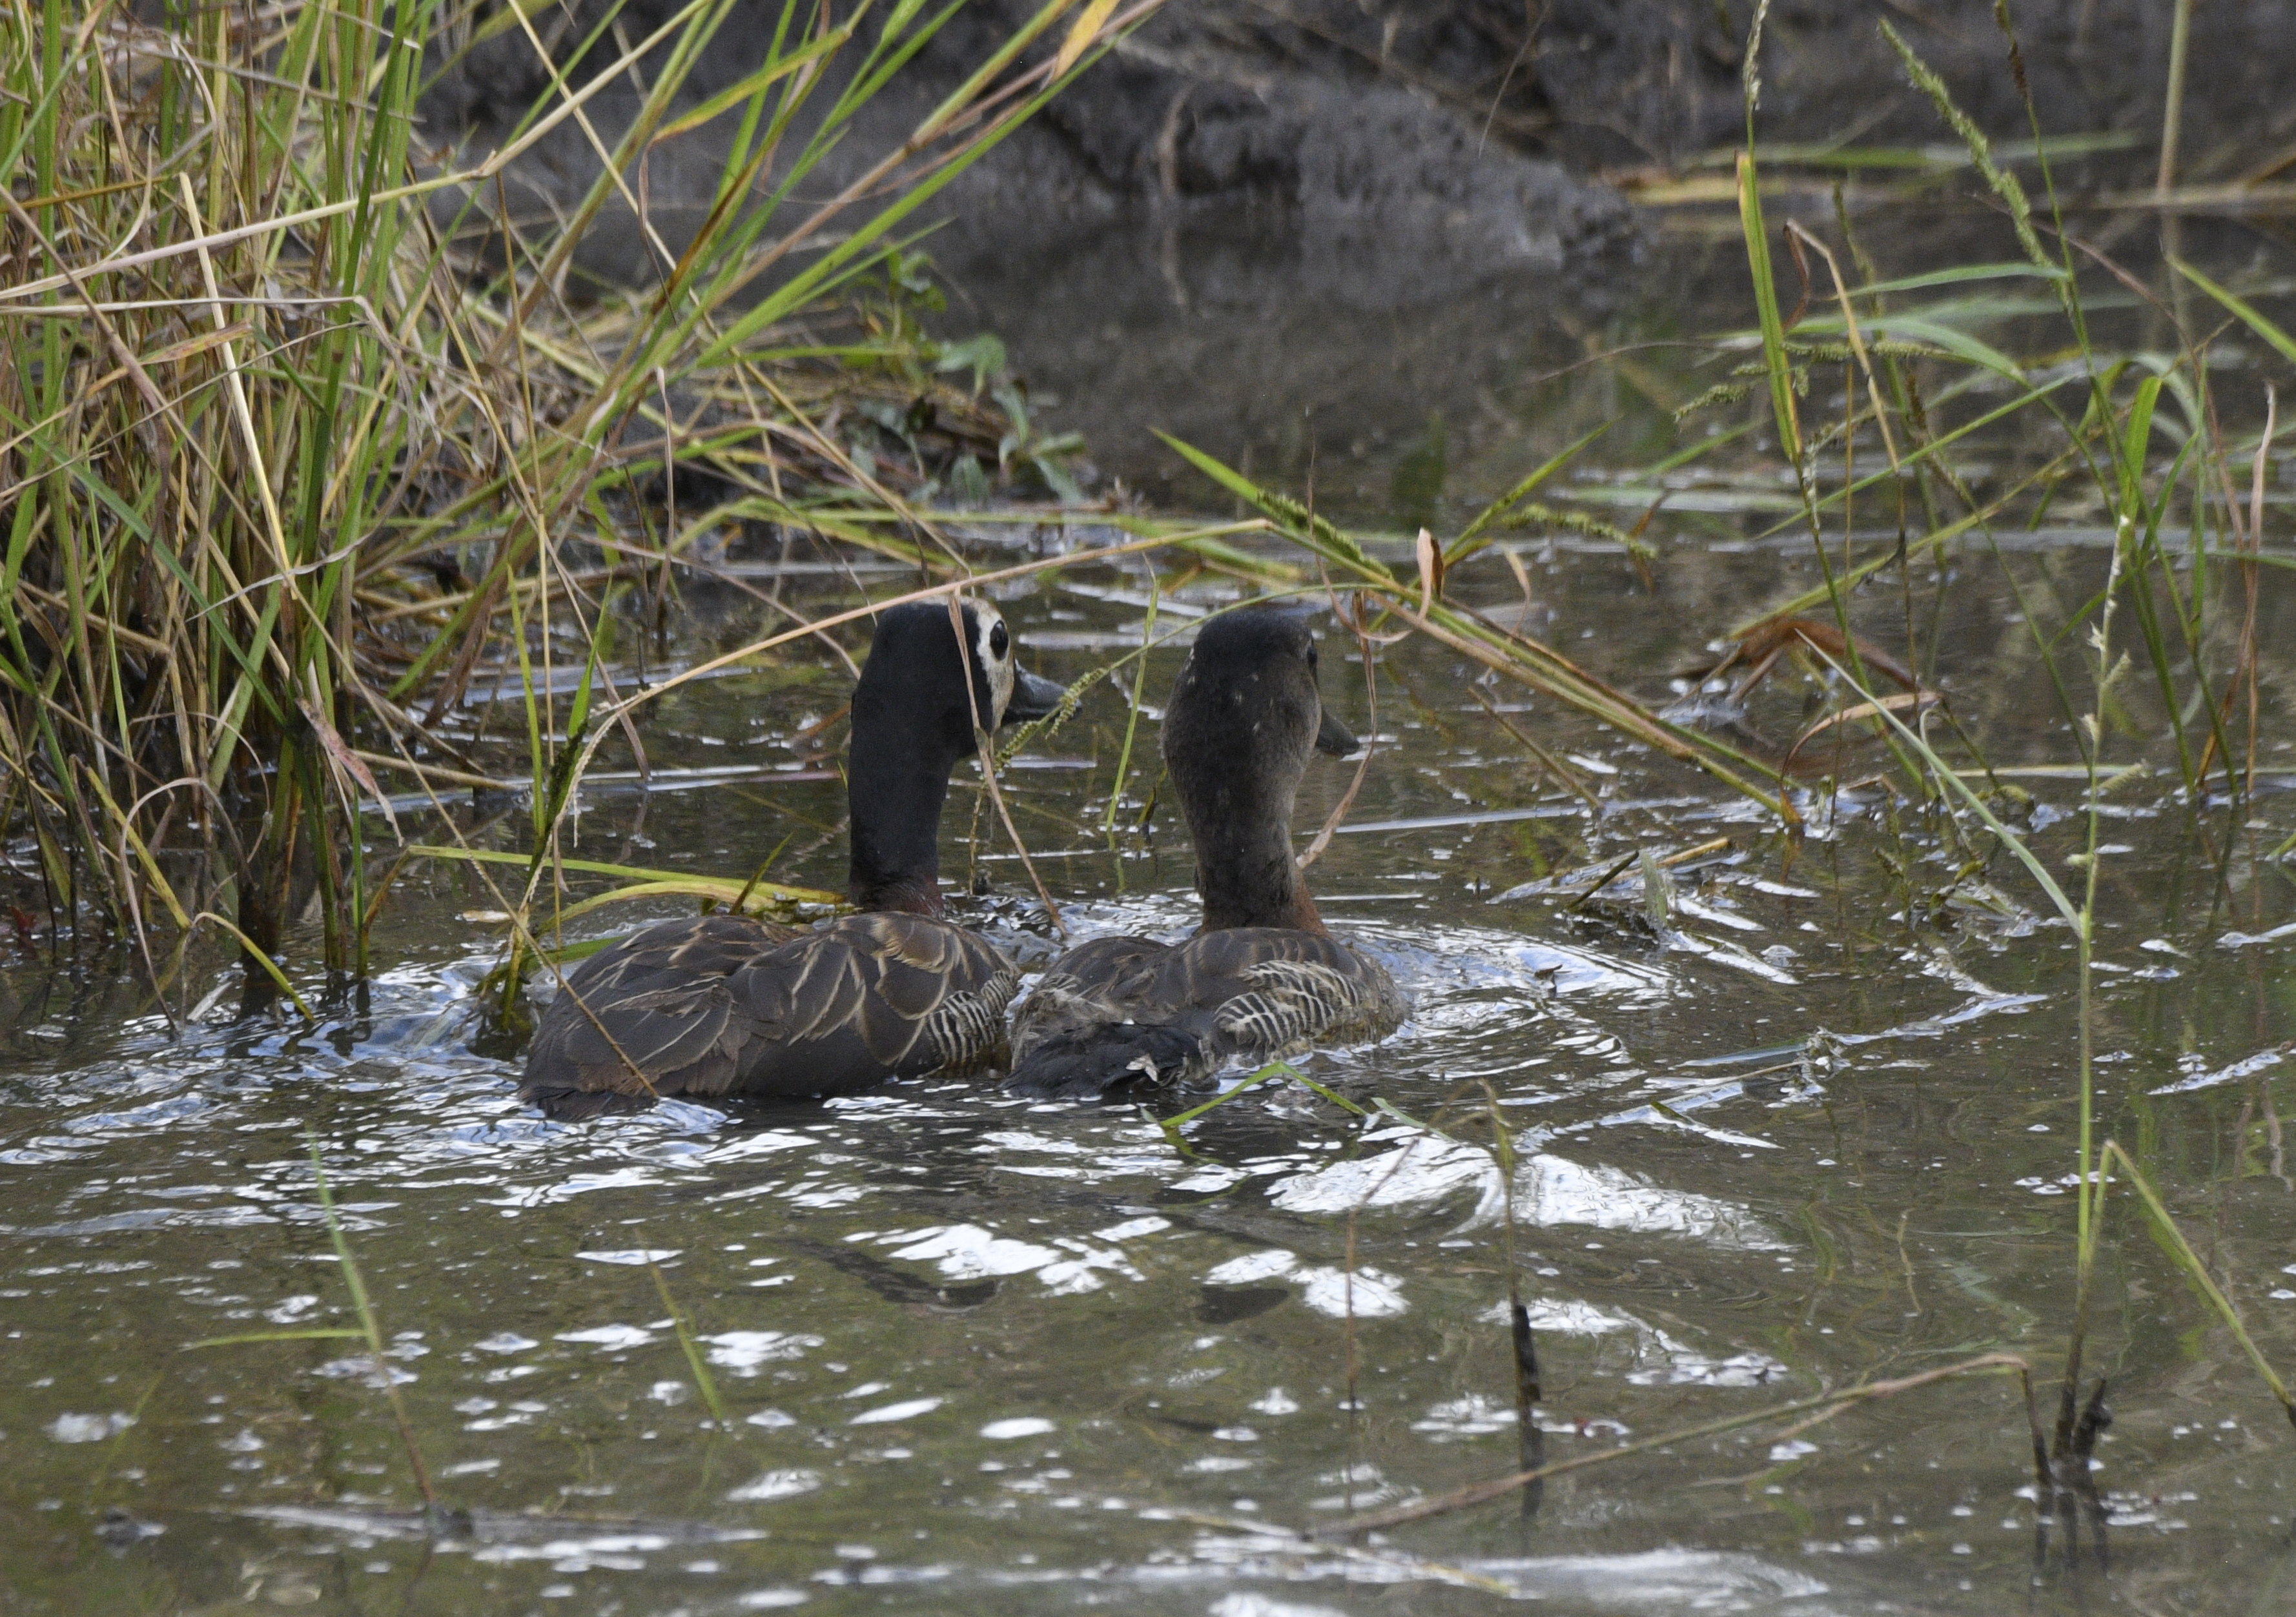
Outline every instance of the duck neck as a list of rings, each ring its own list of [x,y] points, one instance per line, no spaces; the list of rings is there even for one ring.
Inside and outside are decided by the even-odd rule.
[[[857,696],[848,772],[850,856],[848,894],[863,911],[895,911],[937,916],[943,911],[939,881],[939,831],[949,777],[958,759],[932,737],[888,723],[889,715],[867,709]]]
[[[1283,815],[1244,829],[1227,824],[1216,829],[1191,822],[1197,853],[1197,884],[1204,911],[1203,930],[1213,931],[1249,927],[1273,927],[1323,934],[1326,929],[1300,874],[1290,844],[1288,804]]]

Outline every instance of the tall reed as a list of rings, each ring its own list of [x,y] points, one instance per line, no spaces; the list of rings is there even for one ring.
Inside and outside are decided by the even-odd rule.
[[[1764,367],[1781,447],[1789,456],[1824,583],[1779,614],[1825,602],[1844,628],[1849,657],[1824,658],[1855,714],[1887,737],[1909,782],[1922,790],[1948,825],[1964,813],[2022,868],[2075,938],[2078,1043],[2066,1074],[2076,1088],[2074,1303],[2054,1434],[2035,1431],[2035,1458],[2044,1487],[2094,1495],[2087,1471],[2103,1383],[2082,1415],[2079,1385],[2110,1184],[2122,1178],[2135,1189],[2140,1216],[2296,1425],[2296,1398],[2260,1351],[2136,1160],[2118,1140],[2097,1139],[2094,955],[2103,888],[2103,803],[2119,689],[2149,665],[2179,760],[2187,810],[2198,821],[2225,804],[2237,829],[2256,766],[2255,558],[2276,415],[2268,402],[2245,511],[2236,488],[2240,447],[2226,435],[2201,345],[2147,292],[2177,334],[2170,353],[2109,353],[2093,335],[2080,280],[2086,267],[2136,285],[2128,272],[2076,240],[2060,207],[2009,4],[1996,4],[2008,67],[2032,127],[2046,208],[2039,209],[1944,83],[1885,19],[1878,24],[1914,84],[1968,150],[1972,164],[2006,216],[2022,259],[1919,278],[1924,287],[2011,276],[2040,278],[2053,291],[2070,361],[2047,380],[1938,322],[1890,310],[1882,295],[1915,284],[1844,286],[1835,270],[1840,314],[1800,323],[1804,333],[1847,339],[1845,447],[1856,439],[1860,385],[1871,408],[1863,418],[1888,452],[1889,477],[1931,479],[1934,503],[1967,513],[1857,570],[1829,563],[1824,530],[1832,509],[1841,510],[1845,553],[1855,467],[1839,494],[1820,495],[1798,404],[1815,352],[1789,339],[1774,280],[1753,147],[1763,4],[1758,11],[1745,64],[1748,149],[1740,158],[1741,216],[1759,314]],[[1923,703],[1886,700],[1873,690],[1847,634],[1855,586],[1974,531],[2009,569],[1992,527],[2021,498],[2036,525],[2062,485],[2085,478],[2112,524],[2112,543],[2101,587],[2061,625],[2021,613],[2070,723],[2085,778],[2084,847],[2070,860],[2080,880],[2062,882],[1973,781],[1989,772],[1953,765]],[[1937,342],[1939,363],[1972,367],[2010,383],[2013,407],[2043,413],[2060,433],[2058,452],[2007,498],[1981,503],[1954,469],[1948,442],[1934,433],[1912,372],[1893,358],[1885,379],[1860,336],[1859,302],[1866,331]],[[2243,630],[2229,641],[2211,620],[2210,560],[2243,558]],[[2296,345],[2243,300],[2170,261],[2286,356]],[[2192,518],[2182,552],[2169,550],[2165,528],[2179,510]],[[2241,690],[2248,691],[2245,733],[2226,723]],[[2165,186],[2175,145],[2173,98],[2162,164]],[[2132,621],[2144,664],[2117,639]],[[2071,691],[2085,683],[2088,705],[2077,712]],[[2076,414],[2059,390],[2086,394]],[[2163,460],[2153,446],[2165,435],[2177,447]],[[1912,453],[1899,456],[1891,423]],[[2182,415],[2165,434],[2169,406]]]
[[[0,156],[10,282],[0,297],[0,826],[27,839],[55,934],[132,932],[163,984],[204,926],[235,934],[256,963],[250,992],[268,994],[286,927],[315,905],[331,970],[361,973],[380,885],[355,830],[359,799],[382,799],[378,768],[452,784],[480,774],[439,726],[483,664],[513,668],[523,688],[537,848],[526,889],[541,882],[595,688],[608,692],[613,593],[652,578],[724,521],[758,519],[830,530],[906,504],[810,421],[824,364],[862,378],[888,357],[790,343],[788,321],[905,272],[900,230],[920,208],[1159,5],[1048,0],[896,145],[817,200],[795,200],[867,105],[960,9],[785,0],[752,69],[706,101],[688,90],[697,62],[731,43],[728,0],[691,0],[642,39],[598,25],[576,52],[553,56],[520,5],[447,13],[432,0],[293,0],[268,9],[45,0],[0,13]],[[568,295],[576,249],[617,196],[644,217],[628,176],[652,146],[715,119],[735,129],[714,206],[655,288],[580,307]],[[415,142],[426,77],[475,41],[515,33],[537,53],[552,83],[504,146],[464,167],[427,168]],[[562,218],[535,233],[495,217],[512,163],[570,120],[596,144],[597,175]],[[642,494],[700,462],[734,486],[738,510],[695,512],[665,533]],[[901,330],[912,385],[995,443],[1002,428],[932,371],[922,337]],[[640,89],[636,116],[607,144],[586,107],[625,78]],[[571,654],[585,663],[570,715],[550,706],[553,662]]]

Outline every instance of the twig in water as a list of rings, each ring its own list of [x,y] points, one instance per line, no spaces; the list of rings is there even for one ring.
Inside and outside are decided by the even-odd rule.
[[[1505,1213],[1504,1258],[1507,1281],[1508,1317],[1516,1392],[1520,1466],[1524,1471],[1534,1471],[1545,1464],[1544,1433],[1536,1422],[1535,1407],[1543,1392],[1534,1338],[1526,1305],[1522,1300],[1516,1241],[1514,1145],[1496,1089],[1487,1079],[1482,1081],[1493,1136],[1492,1150],[1500,1171]],[[1534,1482],[1524,1488],[1521,1515],[1527,1523],[1537,1512],[1543,1499],[1544,1482]]]
[[[1586,785],[1549,751],[1509,720],[1482,691],[1479,682],[1469,682],[1468,692],[1509,735],[1526,748],[1544,771],[1554,775],[1599,816],[1601,804]]]
[[[1615,861],[1583,892],[1574,896],[1565,907],[1566,911],[1576,912],[1583,910],[1587,903],[1631,866],[1638,862],[1640,853],[1626,854]]]
[[[1866,1402],[1894,1396],[1946,1379],[1995,1369],[2029,1370],[2028,1362],[2019,1355],[1997,1352],[1900,1379],[1868,1384],[1660,1434],[1594,1453],[1469,1485],[1432,1498],[1354,1516],[1309,1530],[1309,1536],[1322,1539],[1349,1536],[1448,1514],[1493,1499],[1535,1482],[1654,1450],[1785,1417],[1825,1409],[1828,1418]]]
[[[1722,837],[1662,856],[1656,857],[1651,862],[1660,870],[1669,870],[1712,853],[1728,851],[1734,845],[1729,837]],[[1575,895],[1565,907],[1567,911],[1577,911],[1629,867],[1639,863],[1645,855],[1643,850],[1617,860],[1585,891]]]

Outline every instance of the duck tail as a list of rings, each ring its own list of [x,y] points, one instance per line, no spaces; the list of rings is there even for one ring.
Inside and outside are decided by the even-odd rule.
[[[1208,1072],[1214,1062],[1204,1040],[1180,1025],[1125,1023],[1054,1034],[1028,1049],[1003,1087],[1005,1092],[1035,1099],[1086,1100],[1101,1098],[1111,1090],[1134,1085],[1162,1087]]]

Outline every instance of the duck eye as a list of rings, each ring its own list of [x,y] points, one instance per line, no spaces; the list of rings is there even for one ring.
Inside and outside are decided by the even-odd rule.
[[[992,657],[1001,661],[1005,655],[1009,645],[1009,633],[1004,625],[1000,621],[992,627],[988,639],[988,646]]]
[[[1311,640],[1308,643],[1306,649],[1306,660],[1311,668],[1316,667],[1318,661],[1317,649],[1315,642]]]

